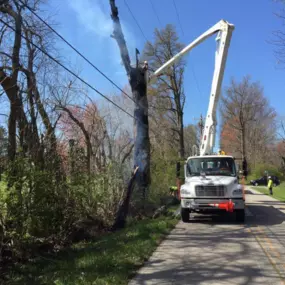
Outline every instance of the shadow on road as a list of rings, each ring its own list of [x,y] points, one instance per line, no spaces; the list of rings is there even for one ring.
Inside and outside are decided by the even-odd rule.
[[[248,195],[265,195],[261,193],[256,193],[250,190],[245,190],[245,194]]]
[[[267,201],[259,195],[264,195],[247,190],[246,195],[258,195],[258,197],[250,199],[251,203],[247,203],[246,220],[244,224],[240,224],[236,222],[234,213],[229,213],[225,215],[213,215],[193,214],[194,219],[186,223],[179,223],[175,230],[170,234],[165,242],[160,246],[155,254],[146,265],[147,269],[138,274],[136,280],[132,285],[163,284],[192,284],[196,285],[205,284],[239,284],[243,285],[254,284],[280,284],[280,275],[273,269],[272,265],[266,256],[262,248],[257,243],[256,237],[262,228],[262,233],[276,241],[285,245],[285,227],[283,223],[285,220],[285,214],[281,211],[285,209],[285,204],[278,201]]]
[[[256,225],[257,226],[270,226],[282,224],[285,220],[285,214],[278,208],[279,204],[273,203],[271,204],[271,203],[267,201],[260,204],[250,204],[248,205],[249,209],[253,215],[252,217],[248,217],[246,222],[252,226]],[[267,204],[267,205],[261,205],[263,204]],[[271,205],[267,206],[269,203]]]
[[[266,201],[257,204],[247,204],[247,208],[249,209],[250,215],[246,213],[245,222],[245,226],[270,226],[282,224],[285,220],[285,215],[279,208],[279,206],[284,206],[284,208],[282,207],[282,210],[285,210],[285,205],[284,203],[274,203],[273,200],[271,204]],[[186,224],[196,223],[200,223],[212,225],[234,225],[241,224],[236,222],[236,217],[235,213],[225,213],[218,215],[195,214],[192,214],[190,221]]]
[[[233,213],[213,214],[205,214],[193,213],[192,215],[191,213],[191,218],[187,224],[192,224],[190,223],[198,224],[202,223],[203,224],[211,224],[209,225],[221,224],[230,225],[237,224],[236,220],[235,219],[235,214]]]
[[[168,238],[166,242],[161,246],[156,254],[146,265],[148,269],[137,276],[136,282],[131,284],[141,285],[154,284],[222,284],[240,284],[244,285],[251,284],[278,284],[278,276],[274,271],[270,270],[271,266],[264,261],[264,267],[260,267],[259,261],[264,259],[264,253],[259,249],[257,250],[254,245],[254,240],[251,234],[242,227],[238,226],[232,227],[222,227],[216,224],[218,227],[209,227],[203,223],[195,227],[187,224],[180,224]]]
[[[278,200],[273,201],[259,200],[258,203],[266,204],[269,205],[278,206],[282,206],[285,207],[285,203],[281,201],[276,201]],[[281,208],[283,207],[279,207]]]
[[[264,283],[257,283],[253,282],[258,278],[261,279],[266,278],[277,281],[271,284],[277,284],[278,280],[276,276],[265,276],[263,270],[257,266],[247,267],[237,264],[231,268],[227,268],[223,265],[205,266],[205,263],[196,262],[192,257],[189,261],[189,265],[184,264],[183,266],[172,267],[171,269],[162,270],[144,274],[138,278],[134,284],[139,285],[155,284],[176,285],[186,285],[193,284],[191,285],[210,284],[238,284],[242,285],[255,284],[268,284]],[[229,258],[234,258],[234,256],[229,256]]]

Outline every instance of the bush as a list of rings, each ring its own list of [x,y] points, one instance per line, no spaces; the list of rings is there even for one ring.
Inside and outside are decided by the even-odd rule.
[[[169,187],[173,185],[176,185],[176,168],[175,159],[173,162],[171,161],[167,163],[162,159],[158,159],[154,161],[152,161],[151,168],[151,187],[150,191],[149,200],[153,202],[160,205],[163,198],[169,195]]]
[[[252,171],[250,176],[248,176],[248,181],[257,179],[265,175],[265,171],[267,171],[269,176],[270,175],[276,176],[281,180],[279,181],[283,181],[284,180],[284,176],[282,172],[276,166],[267,164],[261,164],[257,165],[253,171]]]
[[[70,243],[74,239],[74,235],[78,241],[86,236],[93,237],[99,233],[102,229],[107,228],[113,223],[118,206],[125,189],[125,182],[123,176],[123,167],[118,167],[117,163],[110,164],[103,170],[90,176],[84,174],[78,175],[72,179],[67,179],[58,180],[53,170],[43,170],[38,168],[27,159],[23,157],[19,157],[13,163],[5,176],[5,180],[1,181],[0,188],[0,250],[1,252],[3,242],[8,245],[8,249],[16,257],[22,257],[25,250],[22,245],[49,244],[62,246]]]

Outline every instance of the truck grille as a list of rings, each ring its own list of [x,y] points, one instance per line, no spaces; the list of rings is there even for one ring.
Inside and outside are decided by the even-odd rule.
[[[223,185],[213,186],[209,186],[197,185],[195,188],[196,196],[199,197],[224,197],[225,195],[225,188]]]

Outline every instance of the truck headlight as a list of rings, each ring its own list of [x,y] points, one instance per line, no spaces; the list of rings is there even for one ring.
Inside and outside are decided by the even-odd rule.
[[[242,189],[237,189],[232,192],[232,193],[234,196],[238,196],[242,195]]]
[[[190,195],[191,194],[189,190],[185,189],[181,189],[180,192],[182,195]]]

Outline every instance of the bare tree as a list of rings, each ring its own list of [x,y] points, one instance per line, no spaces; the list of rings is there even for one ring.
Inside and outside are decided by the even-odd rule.
[[[273,34],[273,40],[271,40],[271,43],[276,46],[276,48],[274,52],[276,57],[278,61],[278,63],[280,63],[284,65],[285,61],[285,31],[284,27],[285,21],[285,1],[283,0],[276,0],[277,3],[281,3],[284,7],[281,8],[280,12],[274,14],[281,20],[283,28],[274,31]]]
[[[0,180],[1,182],[2,174],[7,167],[7,144],[8,146],[7,132],[5,128],[1,126],[0,127]]]
[[[43,100],[38,82],[41,75],[50,64],[45,57],[35,46],[36,45],[47,51],[53,42],[49,29],[44,24],[36,20],[34,16],[26,12],[25,5],[15,0],[11,0],[0,6],[0,10],[3,15],[0,56],[1,54],[0,79],[1,85],[9,100],[10,104],[10,108],[8,128],[8,156],[10,161],[14,160],[17,148],[17,125],[19,129],[19,144],[24,154],[28,152],[32,156],[35,163],[43,164],[44,161],[40,137],[40,132],[45,133],[45,137],[48,142],[46,145],[47,152],[56,160],[56,144],[55,125],[53,125]],[[41,3],[41,0],[31,0],[22,2],[36,11]],[[45,130],[39,129],[38,120],[42,120]],[[55,171],[60,174],[59,167],[54,167]],[[13,50],[11,54],[8,53],[9,50]]]
[[[168,120],[172,123],[169,131],[173,132],[173,138],[177,140],[178,144],[178,153],[180,158],[184,159],[185,154],[184,145],[184,136],[183,113],[185,102],[185,96],[183,86],[184,73],[185,65],[185,61],[181,59],[166,71],[153,85],[153,87],[156,91],[156,96],[155,107],[160,110],[164,109],[165,116],[167,116]],[[177,53],[181,51],[184,46],[178,41],[178,37],[174,27],[171,25],[167,25],[164,29],[160,30],[156,29],[154,33],[155,36],[154,43],[147,42],[144,52],[144,56],[148,61],[152,70],[155,70],[160,67]]]
[[[122,167],[125,162],[129,162],[126,166],[128,169],[128,174],[133,165],[134,164],[130,165],[130,160],[133,155],[134,141],[133,131],[132,120],[127,114],[123,113],[119,110],[110,104],[106,105],[102,101],[102,105],[100,105],[100,114],[104,117],[107,131],[105,141],[105,151],[109,161],[116,161]],[[124,93],[120,94],[121,95],[116,94],[109,96],[115,102],[119,105],[125,107],[123,108],[131,114],[134,110],[134,102],[128,97]],[[125,87],[124,90],[128,95],[130,92],[130,88]]]
[[[141,66],[137,64],[134,68],[131,64],[126,42],[123,33],[118,13],[118,9],[115,3],[115,0],[110,0],[111,13],[111,17],[113,21],[113,34],[112,36],[116,41],[120,50],[122,61],[126,71],[132,91],[133,99],[135,103],[134,117],[135,117],[134,125],[135,129],[134,163],[138,168],[136,179],[137,185],[143,196],[143,200],[145,198],[146,190],[150,184],[150,147],[149,132],[148,111],[147,88],[147,79],[146,77],[147,65]]]
[[[184,135],[185,153],[186,157],[187,157],[194,154],[193,151],[193,147],[194,145],[197,146],[199,145],[199,135],[200,135],[197,131],[197,129],[195,125],[192,125],[190,124],[185,127],[184,128]]]
[[[263,146],[264,147],[273,142],[275,130],[274,126],[275,112],[270,106],[266,98],[264,97],[262,88],[258,82],[250,82],[250,79],[248,76],[239,83],[232,79],[231,86],[226,89],[226,95],[222,97],[222,116],[224,124],[224,131],[222,131],[222,144],[224,143],[225,137],[239,142],[239,147],[237,146],[235,150],[240,152],[243,165],[243,170],[246,171],[247,157],[252,154],[252,150],[257,149],[257,142],[261,142],[258,149],[259,152]],[[229,129],[225,133],[225,127]]]
[[[12,54],[7,54],[7,61],[11,62],[11,66],[4,65],[0,66],[0,79],[1,85],[6,94],[9,99],[10,103],[10,110],[8,128],[8,156],[11,161],[13,161],[15,157],[16,153],[16,125],[19,115],[22,103],[19,96],[19,90],[18,81],[20,65],[20,53],[22,38],[21,39],[22,27],[22,15],[21,15],[23,8],[17,3],[13,2],[12,6],[7,0],[5,3],[1,3],[0,10],[6,21],[11,21],[12,18],[15,29],[13,44],[12,49]],[[1,39],[1,44],[3,38],[5,34],[10,33],[4,24],[1,28],[2,32]],[[10,74],[6,73],[10,71]]]

